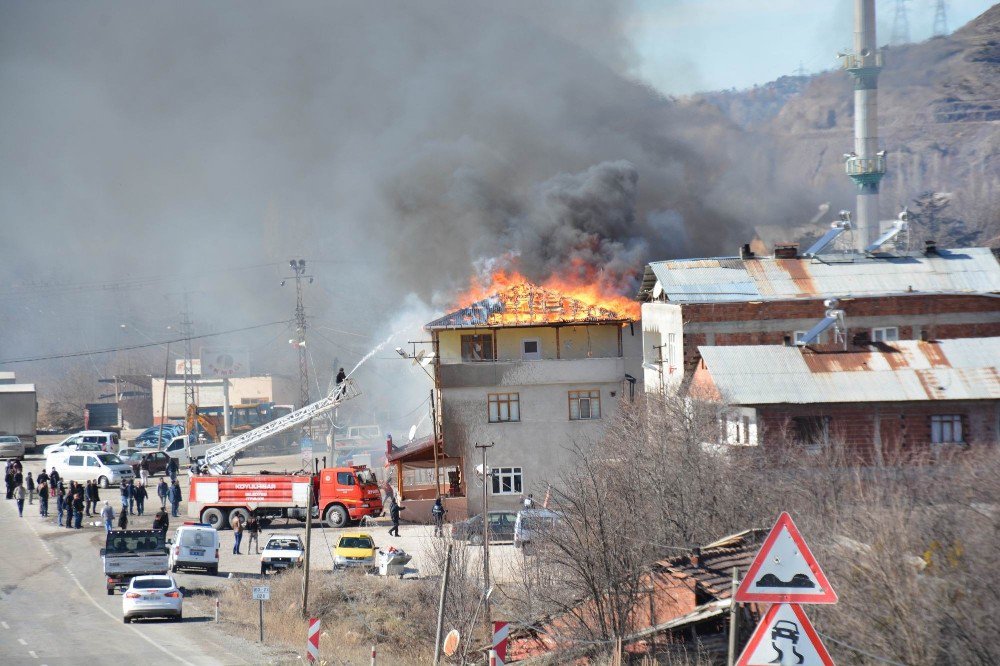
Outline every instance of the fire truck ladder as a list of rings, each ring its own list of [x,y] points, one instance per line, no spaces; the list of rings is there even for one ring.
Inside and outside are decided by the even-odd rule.
[[[211,475],[222,475],[230,473],[237,455],[251,446],[269,437],[287,431],[335,408],[345,401],[358,396],[360,392],[350,379],[345,379],[341,384],[337,385],[333,392],[323,399],[308,405],[285,416],[242,434],[207,450],[205,455],[203,468]]]

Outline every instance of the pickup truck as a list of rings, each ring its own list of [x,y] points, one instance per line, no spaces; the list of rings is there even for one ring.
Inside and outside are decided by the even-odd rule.
[[[216,445],[218,443],[189,444],[187,435],[180,435],[172,438],[162,449],[169,456],[177,459],[181,468],[184,468],[189,461],[198,459],[204,457],[207,450]]]
[[[166,575],[168,568],[169,552],[166,543],[166,535],[164,530],[114,530],[106,534],[106,545],[100,552],[102,559],[108,595],[113,595],[115,588],[125,589],[133,577],[143,575]]]

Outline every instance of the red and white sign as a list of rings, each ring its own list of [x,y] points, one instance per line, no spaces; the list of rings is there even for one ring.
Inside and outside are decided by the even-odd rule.
[[[835,666],[833,661],[801,606],[781,603],[771,606],[757,627],[735,666],[772,666],[776,664],[794,664],[800,666]]]
[[[837,595],[787,512],[783,512],[767,537],[748,570],[736,593],[735,600],[740,603],[753,602],[777,603],[832,604],[838,601]]]
[[[309,661],[314,663],[318,661],[319,657],[320,625],[320,620],[317,618],[310,618],[307,637],[307,657]]]
[[[504,666],[506,659],[506,654],[509,631],[509,622],[493,622],[493,649],[496,654],[496,666]]]

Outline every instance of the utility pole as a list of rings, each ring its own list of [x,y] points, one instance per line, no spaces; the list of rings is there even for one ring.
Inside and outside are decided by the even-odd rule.
[[[490,594],[489,530],[488,503],[488,488],[492,478],[492,473],[489,468],[487,451],[494,446],[493,441],[489,444],[476,444],[475,448],[482,450],[482,466],[483,484],[482,507],[482,530],[483,558],[484,606],[487,635],[492,640],[492,627],[489,598]]]
[[[169,371],[169,363],[170,359],[169,342],[166,345],[166,356],[164,380],[161,402],[161,418],[158,431],[157,449],[162,451],[162,445],[163,429],[166,416],[165,411],[165,407],[167,388],[167,382]]]
[[[300,389],[299,408],[310,405],[305,333],[307,325],[303,300],[303,292],[302,279],[307,278],[309,283],[313,283],[313,276],[306,275],[305,259],[290,259],[289,265],[294,274],[281,282],[282,287],[288,279],[295,279],[296,295],[295,321],[296,325],[296,337],[290,342],[298,351]]]
[[[437,666],[439,662],[443,627],[444,611],[448,584],[449,580],[452,554],[453,544],[449,544],[447,548],[445,565],[444,569],[439,602],[435,638],[435,644],[433,666]]]
[[[737,603],[735,599],[739,583],[738,570],[735,566],[732,570],[732,584],[731,601],[729,623],[728,650],[728,655],[727,666],[734,666],[736,658],[737,633],[738,629],[737,620]]]
[[[310,479],[308,495],[306,522],[306,534],[304,560],[304,574],[302,590],[302,616],[308,618],[309,616],[307,611],[308,603],[310,564],[311,536],[312,522],[311,518],[313,499],[313,483]]]
[[[187,414],[190,405],[197,404],[195,393],[195,386],[193,370],[192,342],[191,338],[193,334],[193,322],[190,321],[188,302],[188,294],[184,292],[184,309],[182,314],[181,331],[185,341],[184,382],[184,398],[185,408],[184,413]]]

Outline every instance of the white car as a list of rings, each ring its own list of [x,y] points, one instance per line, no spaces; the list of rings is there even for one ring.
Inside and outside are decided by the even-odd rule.
[[[219,559],[219,538],[217,529],[205,524],[185,524],[176,529],[173,539],[167,542],[170,548],[169,563],[170,572],[176,573],[180,569],[196,568],[203,569],[211,575],[216,575],[218,571]]]
[[[96,481],[102,489],[134,478],[134,473],[130,464],[124,462],[115,454],[98,452],[82,451],[71,451],[67,453],[57,454],[47,459],[46,467],[50,469],[54,467],[58,471],[60,478],[66,481]]]
[[[172,577],[159,575],[136,576],[132,579],[123,597],[123,620],[126,625],[134,619],[152,617],[168,617],[182,620],[182,613],[183,595]]]
[[[119,438],[117,434],[94,430],[88,430],[73,434],[58,443],[47,446],[43,449],[44,456],[48,457],[53,454],[75,450],[83,448],[96,451],[115,452],[119,449]]]
[[[269,534],[261,554],[261,574],[265,574],[269,570],[274,570],[302,566],[304,559],[305,550],[300,537],[293,535],[287,535]]]
[[[24,458],[25,452],[25,447],[22,441],[16,436],[0,436],[0,459],[15,459],[20,460]]]

